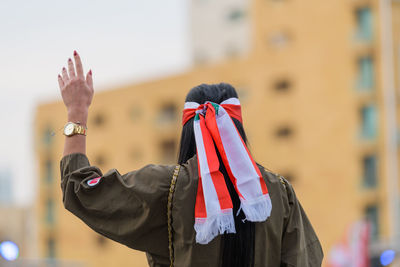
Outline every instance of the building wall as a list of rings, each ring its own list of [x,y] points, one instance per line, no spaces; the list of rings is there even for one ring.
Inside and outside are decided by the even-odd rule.
[[[113,167],[124,173],[150,163],[175,163],[180,132],[180,118],[185,96],[190,88],[201,83],[229,82],[238,89],[243,108],[244,125],[248,133],[250,148],[256,160],[266,167],[287,177],[291,182],[322,243],[325,253],[342,238],[348,226],[354,221],[366,216],[374,222],[374,241],[389,237],[386,195],[384,144],[384,116],[382,109],[381,66],[378,1],[357,0],[351,1],[325,1],[311,0],[306,3],[292,0],[255,0],[250,3],[246,15],[251,20],[249,52],[245,54],[225,54],[218,63],[196,64],[188,72],[166,78],[109,90],[95,95],[88,124],[87,153],[91,163],[100,167],[104,172]],[[40,181],[37,205],[41,256],[49,255],[49,238],[54,238],[55,257],[79,260],[91,266],[126,266],[128,262],[137,266],[146,266],[144,256],[112,242],[102,239],[76,218],[64,210],[61,204],[58,163],[61,157],[64,138],[60,129],[66,122],[65,109],[61,102],[40,104],[36,116],[36,139]],[[54,210],[54,222],[45,222],[49,208]],[[50,182],[46,180],[46,168],[50,168]],[[52,131],[56,131],[55,137],[48,134]],[[397,7],[393,14],[400,15]],[[47,205],[49,199],[55,203]],[[395,39],[398,48],[400,40]]]

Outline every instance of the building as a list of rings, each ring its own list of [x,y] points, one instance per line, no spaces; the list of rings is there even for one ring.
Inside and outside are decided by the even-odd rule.
[[[13,177],[9,169],[3,168],[5,169],[0,169],[0,205],[4,205],[11,204],[13,201],[13,194],[12,179]]]
[[[392,33],[400,28],[400,4],[395,0],[391,6],[393,32],[384,34],[387,25],[386,14],[378,0],[326,1],[268,0],[232,1],[232,12],[221,13],[220,23],[231,23],[232,33],[227,33],[226,42],[217,43],[218,51],[203,41],[218,39],[218,32],[201,30],[203,12],[212,15],[213,9],[210,1],[193,0],[192,11],[201,10],[200,14],[194,15],[193,29],[199,29],[203,37],[193,38],[194,65],[192,69],[181,74],[101,92],[95,95],[88,124],[87,153],[90,160],[104,171],[114,167],[123,173],[150,163],[175,163],[180,132],[180,117],[185,95],[190,88],[201,83],[229,82],[238,89],[243,107],[244,123],[248,133],[250,148],[256,160],[289,179],[320,237],[326,256],[334,244],[339,241],[348,226],[359,218],[368,217],[372,224],[372,241],[385,243],[393,237],[393,209],[388,200],[388,188],[397,174],[388,172],[387,163],[395,158],[388,151],[388,121],[399,111],[397,103],[393,115],[384,103],[384,97],[389,89],[387,81],[394,81],[394,89],[399,87],[399,60],[394,61],[392,67],[384,55],[388,44],[393,47],[394,59],[399,59],[400,39]],[[147,266],[143,255],[100,237],[62,207],[58,166],[62,153],[64,138],[60,129],[66,123],[65,107],[59,102],[41,104],[37,110],[35,126],[40,183],[37,204],[40,255],[44,257],[79,260],[86,266]],[[386,70],[394,68],[393,77],[386,78]],[[218,4],[230,11],[228,1],[222,1]],[[216,25],[215,30],[229,31],[229,27]],[[251,40],[238,40],[242,34]]]
[[[251,44],[251,27],[252,21],[249,15],[251,5],[251,1],[245,0],[234,0],[206,1],[196,0],[191,2],[190,10],[191,36],[192,59],[195,64],[209,64],[223,61],[226,57],[243,56],[249,52]]]

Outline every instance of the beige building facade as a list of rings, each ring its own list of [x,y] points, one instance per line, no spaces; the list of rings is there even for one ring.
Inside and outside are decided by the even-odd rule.
[[[372,223],[372,238],[374,242],[387,242],[393,235],[390,229],[391,211],[388,207],[387,187],[388,183],[386,143],[387,116],[383,97],[382,58],[381,17],[379,0],[328,1],[311,0],[306,3],[296,0],[256,0],[249,2],[235,23],[248,23],[250,32],[247,52],[231,53],[202,60],[186,73],[96,93],[90,112],[88,126],[87,153],[91,163],[98,166],[105,172],[113,167],[123,173],[139,168],[148,163],[176,163],[181,126],[180,119],[185,96],[189,89],[198,84],[228,82],[238,89],[243,108],[244,125],[249,137],[251,151],[258,162],[289,179],[321,240],[326,255],[334,244],[341,240],[348,226],[354,221],[367,217]],[[102,238],[63,208],[59,183],[59,162],[61,158],[64,138],[61,129],[66,121],[65,107],[59,102],[45,103],[37,107],[35,129],[39,184],[37,203],[39,249],[41,257],[73,260],[84,266],[147,266],[144,255]],[[400,4],[392,2],[393,32],[400,29]],[[393,34],[394,59],[399,59],[400,41],[398,35]],[[395,60],[395,88],[399,88],[399,60]],[[397,120],[400,115],[397,104]]]

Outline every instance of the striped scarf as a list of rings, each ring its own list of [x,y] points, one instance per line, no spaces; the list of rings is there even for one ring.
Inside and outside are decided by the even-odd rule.
[[[235,226],[233,214],[233,205],[223,175],[219,170],[219,162],[215,147],[217,148],[230,179],[239,197],[241,203],[240,207],[249,221],[256,222],[265,221],[270,215],[272,206],[267,187],[259,170],[234,124],[231,117],[236,118],[242,123],[240,103],[236,97],[223,101],[220,105],[210,102],[201,105],[194,102],[186,102],[183,113],[183,125],[190,119],[194,117],[194,129],[197,152],[199,175],[199,181],[195,207],[195,219],[196,243],[207,244],[217,235],[225,233],[235,233]]]

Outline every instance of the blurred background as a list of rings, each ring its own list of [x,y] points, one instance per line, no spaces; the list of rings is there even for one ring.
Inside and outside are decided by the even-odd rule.
[[[99,166],[105,172],[114,167],[123,173],[139,168],[148,163],[175,164],[181,128],[180,121],[184,98],[189,89],[201,83],[229,82],[238,90],[243,109],[244,124],[255,159],[269,169],[284,176],[293,186],[322,243],[325,255],[324,266],[338,267],[385,266],[400,266],[400,201],[399,196],[400,90],[400,0],[337,0],[333,1],[265,0],[232,0],[62,1],[21,1],[1,0],[0,5],[0,124],[0,266],[70,266],[74,267],[121,266],[147,266],[144,254],[127,248],[95,233],[62,207],[59,167],[64,141],[62,130],[67,118],[58,89],[57,76],[75,49],[80,53],[86,71],[92,68],[96,93],[89,113],[87,153],[92,164]]]

